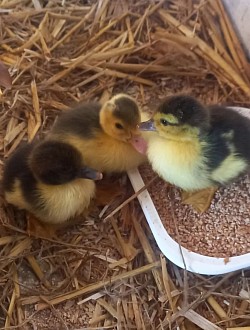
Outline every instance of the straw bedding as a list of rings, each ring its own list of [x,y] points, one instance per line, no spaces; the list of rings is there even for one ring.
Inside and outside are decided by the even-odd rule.
[[[220,0],[208,1],[175,0],[169,1],[83,1],[1,0],[0,5],[0,58],[9,68],[13,81],[11,90],[2,89],[0,116],[0,162],[1,170],[5,159],[24,141],[43,138],[59,113],[80,101],[94,99],[105,100],[118,91],[122,91],[134,96],[145,110],[153,109],[164,96],[177,92],[188,92],[209,103],[227,102],[233,105],[250,106],[249,65]],[[250,275],[248,270],[240,271],[221,276],[206,277],[192,274],[178,268],[166,260],[159,251],[136,200],[125,202],[133,194],[127,178],[123,175],[115,179],[116,197],[110,192],[110,201],[104,210],[96,206],[90,216],[76,225],[60,229],[58,240],[29,237],[26,232],[25,214],[7,206],[1,198],[0,226],[0,329],[200,329],[249,329],[250,319],[249,295]],[[112,216],[106,217],[119,206]]]

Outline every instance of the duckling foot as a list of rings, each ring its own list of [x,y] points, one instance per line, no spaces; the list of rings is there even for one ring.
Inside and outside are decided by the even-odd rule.
[[[210,187],[205,189],[196,191],[189,192],[185,191],[182,191],[181,198],[182,196],[182,203],[184,204],[191,205],[196,211],[200,213],[205,213],[203,212],[207,211],[210,206],[215,193],[217,191],[218,187]]]
[[[37,238],[51,238],[56,239],[58,238],[56,234],[56,226],[55,226],[45,223],[40,222],[36,217],[31,214],[28,214],[27,217],[27,228],[26,230],[29,236],[33,236]]]

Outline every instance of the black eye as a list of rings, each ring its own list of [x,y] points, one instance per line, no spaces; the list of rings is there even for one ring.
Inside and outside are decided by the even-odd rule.
[[[125,128],[119,123],[115,123],[116,128],[121,129]]]
[[[165,126],[167,126],[169,124],[167,120],[163,119],[160,119],[160,123],[164,125]]]

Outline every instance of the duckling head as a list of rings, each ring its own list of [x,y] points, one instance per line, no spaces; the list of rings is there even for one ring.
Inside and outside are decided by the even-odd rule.
[[[140,111],[137,104],[134,99],[129,96],[125,94],[117,94],[112,98],[104,104],[100,112],[100,123],[105,133],[114,138],[125,142],[129,142],[135,136],[140,134],[138,129],[138,125],[140,122]]]
[[[83,165],[81,154],[74,147],[69,144],[61,142],[55,141],[45,141],[34,147],[29,159],[29,165],[35,177],[40,181],[45,184],[52,185],[59,185],[68,183],[76,179],[82,178],[85,179],[98,180],[102,179],[102,174],[95,170],[90,168]]]
[[[153,116],[149,121],[140,123],[139,128],[143,131],[156,131],[160,136],[168,139],[181,140],[188,140],[201,135],[208,129],[209,125],[209,114],[208,110],[204,107],[194,98],[190,96],[182,95],[178,95],[176,96],[172,96],[166,99],[162,102]]]

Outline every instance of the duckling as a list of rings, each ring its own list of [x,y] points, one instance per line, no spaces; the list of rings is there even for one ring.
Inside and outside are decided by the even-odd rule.
[[[20,209],[26,210],[32,214],[42,222],[52,224],[60,224],[81,213],[87,209],[95,193],[95,185],[93,180],[98,180],[102,178],[102,174],[84,165],[81,154],[72,146],[64,142],[50,141],[27,144],[16,150],[6,163],[3,175],[3,190],[6,201]]]
[[[181,95],[177,95],[168,98],[160,105],[156,112],[150,120],[140,124],[140,130],[156,131],[149,138],[147,155],[154,171],[158,173],[164,180],[181,188],[191,194],[182,194],[188,198],[198,191],[204,189],[208,189],[210,200],[205,207],[204,212],[209,206],[212,198],[218,186],[229,184],[243,174],[249,169],[250,161],[250,120],[232,109],[217,105],[211,106],[205,106],[191,96]]]
[[[145,153],[146,143],[142,138],[138,126],[141,117],[139,109],[134,99],[125,94],[118,94],[102,105],[96,102],[92,102],[81,104],[75,108],[66,112],[59,117],[47,138],[67,142],[74,146],[80,153],[84,155],[85,164],[102,172],[110,173],[113,172],[121,172],[126,171],[139,165],[147,160]]]

